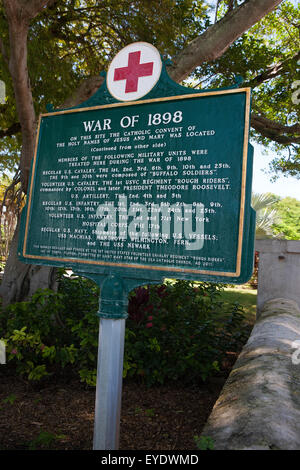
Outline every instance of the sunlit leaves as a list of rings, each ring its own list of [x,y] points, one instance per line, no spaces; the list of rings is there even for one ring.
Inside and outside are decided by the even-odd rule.
[[[235,81],[235,76],[243,76],[244,84],[253,88],[252,110],[258,115],[279,123],[283,126],[296,126],[300,121],[300,106],[293,97],[295,92],[295,82],[300,79],[300,37],[299,33],[300,21],[300,5],[295,6],[291,2],[286,0],[281,3],[279,7],[265,17],[234,43],[221,58],[213,63],[207,63],[198,68],[194,76],[194,83],[198,83],[200,88],[216,88],[224,86],[232,86]],[[300,149],[298,144],[300,137],[299,131],[293,127],[288,133],[285,129],[283,133],[290,141],[290,145],[280,143],[280,133],[274,131],[274,138],[267,137],[264,133],[258,132],[252,128],[252,136],[260,143],[271,148],[277,155],[271,167],[273,171],[295,176],[300,176]],[[220,2],[219,18],[227,12],[229,2]]]

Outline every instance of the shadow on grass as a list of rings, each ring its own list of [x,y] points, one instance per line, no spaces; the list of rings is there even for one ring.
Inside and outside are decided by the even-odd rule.
[[[243,307],[245,314],[245,319],[249,324],[254,325],[256,316],[256,310],[257,292],[256,290],[241,288],[233,287],[225,288],[221,295],[222,300],[229,303],[233,303],[237,302]]]

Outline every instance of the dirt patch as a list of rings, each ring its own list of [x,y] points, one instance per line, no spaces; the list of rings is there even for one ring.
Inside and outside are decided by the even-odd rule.
[[[36,450],[40,449],[65,450],[92,450],[95,397],[95,389],[86,387],[75,379],[57,381],[43,386],[33,386],[12,374],[7,374],[6,366],[0,366],[0,450]],[[227,377],[229,369],[215,378],[201,384],[190,386],[183,386],[179,383],[149,388],[141,384],[124,381],[123,386],[120,437],[120,450],[191,450],[196,449],[194,437],[200,434]]]

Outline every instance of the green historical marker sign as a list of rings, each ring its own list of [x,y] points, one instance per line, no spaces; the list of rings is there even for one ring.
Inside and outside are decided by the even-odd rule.
[[[127,315],[128,293],[137,286],[169,278],[230,283],[244,283],[251,277],[253,266],[255,214],[250,205],[253,149],[249,144],[250,88],[242,88],[196,91],[178,85],[169,78],[156,49],[148,43],[134,43],[122,49],[112,61],[104,84],[89,100],[75,108],[48,112],[40,116],[26,207],[22,212],[19,254],[21,262],[71,268],[77,273],[94,279],[101,288],[99,315],[100,323],[94,440],[94,449],[115,449],[118,445],[125,323]]]
[[[168,277],[245,282],[251,273],[252,257],[248,260],[249,245],[253,244],[253,221],[250,204],[252,154],[248,142],[250,102],[250,89],[242,88],[181,95],[130,102],[114,103],[54,112],[42,115],[39,124],[37,145],[32,167],[32,173],[24,222],[24,235],[20,248],[22,261],[61,266],[75,266],[88,270],[118,269],[125,272],[131,269],[140,270],[140,277],[152,279],[154,271]]]

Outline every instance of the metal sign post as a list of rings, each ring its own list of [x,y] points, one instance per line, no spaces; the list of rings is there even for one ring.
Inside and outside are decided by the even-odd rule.
[[[117,450],[119,446],[119,435],[122,387],[123,359],[125,330],[125,319],[107,319],[101,318],[99,328],[98,360],[95,411],[93,450]]]
[[[98,316],[100,317],[99,328],[98,355],[96,393],[93,450],[117,450],[119,446],[120,422],[122,387],[123,367],[125,328],[125,324],[127,316],[128,302],[128,294],[135,287],[141,284],[140,279],[130,278],[123,279],[115,275],[109,275],[104,278],[95,274],[90,276],[100,286],[101,292]]]
[[[51,109],[40,117],[26,205],[22,213],[18,254],[22,262],[70,268],[76,273],[93,279],[100,288],[99,327],[99,342],[94,441],[94,449],[118,449],[125,325],[129,291],[138,286],[161,282],[165,277],[205,282],[244,283],[251,277],[253,266],[255,223],[255,213],[251,207],[251,194],[253,149],[249,143],[251,89],[233,87],[215,90],[195,90],[178,85],[170,79],[158,51],[150,44],[139,42],[127,46],[118,53],[110,65],[105,82],[91,98],[77,107],[58,111]]]

